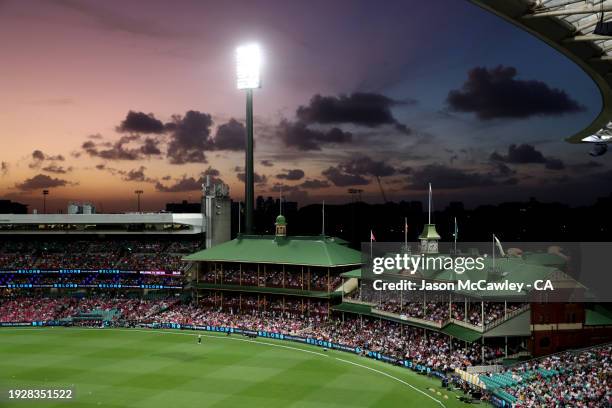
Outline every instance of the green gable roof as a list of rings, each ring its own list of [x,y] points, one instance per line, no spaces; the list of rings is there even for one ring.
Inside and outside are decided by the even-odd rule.
[[[187,261],[208,261],[279,264],[329,267],[349,265],[361,265],[361,252],[346,247],[331,237],[316,236],[310,237],[288,237],[279,239],[273,236],[263,236],[245,235],[232,240],[192,254],[182,258]]]

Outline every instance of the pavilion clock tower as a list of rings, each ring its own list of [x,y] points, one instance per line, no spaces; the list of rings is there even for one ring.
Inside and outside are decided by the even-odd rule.
[[[287,225],[285,217],[282,214],[277,216],[275,224],[275,229],[276,229],[275,233],[276,237],[282,238],[286,237],[287,231],[286,232]]]

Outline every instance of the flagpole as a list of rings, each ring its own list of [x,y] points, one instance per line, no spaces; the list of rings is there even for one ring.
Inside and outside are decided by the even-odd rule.
[[[407,234],[408,230],[407,217],[405,217],[404,235],[405,248],[405,252],[409,251],[408,250],[407,241]]]
[[[431,183],[429,183],[429,188],[428,207],[428,224],[431,224],[431,204],[432,194]]]
[[[325,202],[323,199],[322,210],[322,235],[325,236]]]
[[[457,237],[458,233],[457,220],[455,216],[454,218],[454,251],[455,255],[457,252]]]

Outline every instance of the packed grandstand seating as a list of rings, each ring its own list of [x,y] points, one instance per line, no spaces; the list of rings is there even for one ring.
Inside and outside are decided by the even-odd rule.
[[[173,306],[177,301],[172,299],[150,300],[144,300],[135,298],[102,296],[90,297],[44,297],[40,298],[25,296],[11,296],[0,303],[0,322],[24,322],[58,320],[77,316],[82,313],[90,313],[96,311],[102,312],[114,310],[120,312],[116,315],[116,319],[133,320],[146,319],[151,316],[158,313],[166,308]]]
[[[154,270],[179,271],[185,268],[186,264],[181,261],[181,257],[197,250],[200,246],[201,242],[197,240],[169,241],[158,239],[142,239],[138,240],[122,239],[109,239],[73,240],[65,241],[56,238],[47,240],[42,239],[4,240],[0,241],[0,269],[5,270],[35,269],[48,270],[73,269],[87,270],[114,269],[133,271]]]
[[[476,326],[483,326],[483,305],[476,299],[459,300],[454,299],[449,308],[449,302],[448,295],[433,295],[424,299],[423,292],[410,293],[402,297],[396,293],[385,293],[384,298],[381,292],[374,292],[369,285],[363,285],[362,294],[358,290],[353,292],[351,298],[357,300],[365,301],[373,304],[375,308],[383,311],[414,318],[432,321],[436,323],[444,323],[451,318],[460,321],[466,322]],[[524,308],[527,304],[518,302],[514,303],[492,302],[484,301],[484,324],[488,325],[495,322]]]
[[[523,363],[512,367],[504,372],[481,377],[487,386],[493,388],[499,387],[501,392],[519,408],[526,407],[607,407],[612,406],[612,346],[607,345],[580,351],[570,351]]]
[[[400,303],[392,299],[387,299],[379,303],[379,309],[401,315],[428,320],[440,323],[446,321],[451,317],[456,320],[465,321],[476,326],[481,326],[482,322],[483,310],[480,302],[471,302],[467,304],[452,302],[450,312],[448,303],[434,302],[408,302]],[[504,312],[504,303],[496,302],[484,302],[484,323],[487,325],[504,317],[505,313],[509,314],[521,308],[525,304],[517,303],[508,303]]]
[[[328,278],[327,272],[313,271],[306,273],[296,271],[268,270],[264,271],[246,267],[243,269],[225,267],[223,270],[214,271],[210,271],[200,274],[199,279],[201,282],[222,284],[232,284],[246,286],[253,286],[295,289],[317,291],[335,291],[342,283],[342,277],[337,274],[330,274]]]

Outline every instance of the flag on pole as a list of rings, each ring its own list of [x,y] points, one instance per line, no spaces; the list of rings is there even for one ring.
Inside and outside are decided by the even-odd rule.
[[[376,241],[375,237],[372,230],[370,232],[370,258],[373,258],[373,241]]]
[[[505,256],[505,253],[501,244],[501,243],[497,237],[496,237],[494,233],[493,236],[495,243],[497,246],[499,250],[500,254],[502,257]]]

